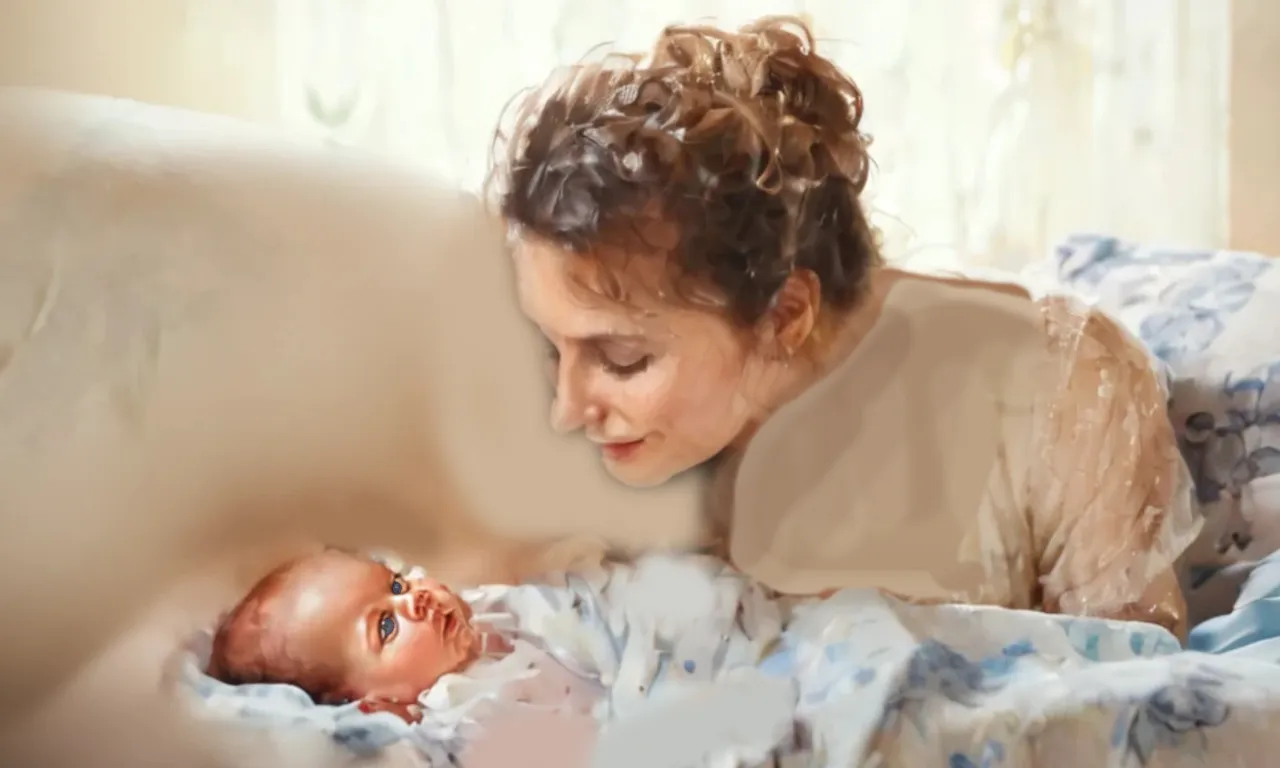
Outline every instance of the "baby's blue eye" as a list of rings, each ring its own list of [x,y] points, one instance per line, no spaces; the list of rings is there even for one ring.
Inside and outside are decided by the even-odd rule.
[[[396,622],[394,616],[387,614],[380,619],[378,626],[378,631],[381,641],[385,642],[394,632],[396,628]]]
[[[399,595],[404,593],[405,589],[404,582],[398,577],[394,577],[391,587],[391,591],[393,595]]]

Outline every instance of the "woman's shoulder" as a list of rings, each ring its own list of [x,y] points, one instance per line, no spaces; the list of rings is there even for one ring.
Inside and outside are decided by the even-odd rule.
[[[892,269],[886,270],[885,305],[889,315],[895,310],[908,312],[917,322],[935,318],[945,318],[949,326],[955,312],[966,312],[981,316],[1003,316],[1007,322],[1029,325],[1038,325],[1044,303],[1064,298],[1033,284],[1015,274],[987,271],[975,273],[945,272],[929,272]]]
[[[1009,330],[1019,326],[1048,343],[1050,351],[1061,352],[1074,349],[1080,339],[1092,339],[1116,350],[1138,351],[1142,345],[1129,335],[1120,322],[1060,286],[1047,285],[1019,275],[988,270],[970,273],[893,270],[886,304],[910,311],[917,325],[929,326],[931,320],[954,332],[958,313],[964,312],[975,329],[992,322]]]
[[[914,291],[931,291],[959,298],[980,299],[983,293],[987,293],[1026,300],[1033,298],[1036,293],[1026,280],[1016,273],[993,270],[925,270],[898,268],[887,268],[884,272],[894,290],[902,289]]]
[[[902,380],[920,378],[968,379],[979,369],[990,372],[1025,368],[1042,360],[1046,346],[1043,298],[1018,281],[961,275],[892,271],[881,288],[881,305],[873,324],[850,353],[830,371],[821,386],[835,390],[858,390],[887,383],[867,382],[868,376]]]

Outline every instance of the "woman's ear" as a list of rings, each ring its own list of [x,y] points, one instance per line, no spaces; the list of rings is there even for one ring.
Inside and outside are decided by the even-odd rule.
[[[789,357],[799,351],[809,339],[816,325],[818,314],[821,308],[821,286],[816,274],[809,270],[797,270],[790,275],[776,295],[769,314],[779,355]]]

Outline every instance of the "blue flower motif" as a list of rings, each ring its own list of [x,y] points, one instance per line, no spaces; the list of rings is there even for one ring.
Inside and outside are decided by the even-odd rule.
[[[1151,657],[1167,655],[1180,652],[1182,648],[1174,639],[1163,632],[1134,631],[1129,637],[1129,648],[1135,657]]]
[[[1140,287],[1152,283],[1150,268],[1194,265],[1209,260],[1214,253],[1194,250],[1142,250],[1136,244],[1123,242],[1114,237],[1092,234],[1074,235],[1055,250],[1059,276],[1066,283],[1092,289],[1098,288],[1103,282],[1118,279],[1114,273],[1133,268],[1144,269],[1146,273],[1130,279],[1126,286],[1126,302],[1148,300],[1152,297]]]
[[[997,677],[989,677],[981,663],[972,660],[945,644],[933,639],[926,639],[916,647],[907,663],[906,670],[894,691],[888,696],[881,723],[881,729],[888,728],[900,714],[908,718],[920,733],[924,734],[924,723],[916,716],[919,706],[935,696],[968,707],[978,707],[980,696],[999,690],[1004,682]]]
[[[862,666],[863,654],[856,654],[848,641],[837,641],[821,647],[812,660],[818,666],[804,677],[812,681],[812,686],[802,695],[807,704],[818,706],[833,696],[847,694],[854,688],[863,687],[874,681],[876,673],[874,667]],[[785,660],[774,660],[784,652],[778,651],[766,660],[767,668],[762,664],[762,669],[771,670],[781,669],[783,664],[787,665],[785,674],[791,674],[796,663],[794,652],[787,652]]]
[[[1202,504],[1211,504],[1226,498],[1238,500],[1249,483],[1258,478],[1280,473],[1280,448],[1270,445],[1265,437],[1256,437],[1259,431],[1280,429],[1280,381],[1280,362],[1262,367],[1238,378],[1228,375],[1223,381],[1219,399],[1225,404],[1221,417],[1207,411],[1195,411],[1185,418],[1179,431],[1180,446],[1196,486],[1197,497]],[[1233,548],[1243,550],[1252,542],[1250,524],[1239,513],[1224,525],[1218,545],[1219,552],[1225,553]]]
[[[1024,639],[1007,645],[996,655],[985,658],[978,664],[987,676],[994,677],[1006,675],[1013,671],[1019,659],[1037,653],[1034,645],[1028,640]]]
[[[1222,531],[1216,547],[1221,554],[1246,548],[1252,541],[1251,531],[1236,502],[1222,507],[1207,507],[1221,501],[1237,502],[1245,486],[1256,478],[1280,472],[1280,437],[1258,436],[1259,430],[1280,424],[1280,388],[1269,385],[1280,376],[1279,366],[1264,366],[1247,374],[1228,377],[1216,393],[1205,392],[1203,382],[1186,376],[1188,365],[1205,356],[1232,322],[1232,317],[1254,300],[1259,280],[1274,267],[1274,261],[1253,254],[1218,251],[1149,249],[1096,234],[1070,237],[1056,252],[1057,273],[1063,282],[1090,293],[1105,294],[1104,308],[1123,313],[1127,323],[1173,375],[1171,406],[1182,450],[1194,480],[1198,499],[1206,512],[1232,516],[1217,527]],[[1183,399],[1195,405],[1178,407]],[[1207,400],[1217,403],[1206,408],[1202,403]]]
[[[1072,647],[1083,659],[1094,662],[1102,662],[1102,656],[1100,648],[1101,636],[1096,624],[1090,620],[1070,619],[1064,619],[1060,624]]]
[[[972,706],[976,699],[976,695],[992,689],[986,680],[986,674],[982,666],[945,644],[933,639],[927,639],[918,646],[909,661],[905,680],[900,693],[904,697],[908,698],[930,693],[938,693],[950,701]]]
[[[1224,677],[1201,668],[1180,680],[1160,687],[1135,702],[1117,719],[1114,741],[1141,765],[1147,765],[1159,748],[1185,748],[1188,738],[1198,738],[1202,749],[1206,746],[1206,730],[1223,725],[1230,717],[1230,707],[1217,693],[1225,682]]]
[[[1144,249],[1111,237],[1082,235],[1069,238],[1056,252],[1058,276],[1067,284],[1094,292],[1105,282],[1115,286],[1121,309],[1150,305],[1154,310],[1139,323],[1138,334],[1156,356],[1167,363],[1175,364],[1191,359],[1205,351],[1222,334],[1228,317],[1243,308],[1253,298],[1257,278],[1272,266],[1270,261],[1253,255],[1209,251]],[[1188,275],[1159,290],[1158,273],[1171,267],[1182,267]]]
[[[987,740],[984,744],[976,759],[965,753],[956,752],[951,755],[948,761],[949,768],[994,768],[1004,763],[1006,751],[1003,743],[993,740]]]
[[[1140,323],[1138,331],[1141,338],[1158,358],[1172,365],[1189,361],[1207,350],[1225,329],[1227,318],[1244,307],[1254,295],[1257,277],[1271,265],[1258,259],[1241,257],[1230,259],[1220,255],[1218,259],[1199,265],[1191,278],[1170,285],[1153,300],[1157,308]],[[1128,303],[1135,303],[1138,297],[1131,297]]]

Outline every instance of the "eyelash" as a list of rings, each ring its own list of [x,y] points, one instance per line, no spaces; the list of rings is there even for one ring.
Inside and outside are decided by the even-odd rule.
[[[390,612],[382,614],[379,618],[377,626],[377,631],[380,642],[385,644],[394,634],[397,628],[397,624],[394,616]],[[398,575],[393,577],[390,588],[392,594],[398,596],[405,594],[407,590],[407,586],[404,580]]]
[[[621,378],[627,378],[643,372],[653,363],[653,355],[645,355],[635,362],[623,365],[616,364],[600,354],[599,359],[600,365],[611,375]],[[551,374],[554,381],[554,366],[558,366],[560,359],[559,351],[552,345],[548,345],[547,356],[549,364],[553,367]]]
[[[605,370],[612,375],[622,378],[626,378],[641,373],[647,369],[651,363],[653,359],[651,355],[646,355],[635,362],[625,365],[618,365],[611,362],[606,359],[602,359],[601,363]]]

